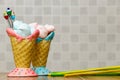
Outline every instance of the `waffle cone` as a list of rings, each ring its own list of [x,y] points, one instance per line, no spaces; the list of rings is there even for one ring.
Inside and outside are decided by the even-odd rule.
[[[34,53],[31,55],[33,55],[32,59],[32,63],[33,67],[35,67],[46,66],[48,55],[50,46],[51,40],[44,40],[40,41],[38,44],[37,42],[34,49]]]
[[[16,38],[17,37],[14,37],[10,36],[11,43],[12,47],[13,53],[15,64],[17,68],[29,68],[30,66],[32,54],[33,49],[31,48],[34,46],[35,42],[35,40],[28,41],[30,40],[26,39],[25,39],[19,42]]]

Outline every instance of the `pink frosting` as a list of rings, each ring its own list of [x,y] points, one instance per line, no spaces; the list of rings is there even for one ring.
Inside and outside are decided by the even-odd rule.
[[[32,34],[27,37],[23,37],[15,33],[13,29],[11,28],[7,28],[6,31],[9,37],[10,36],[17,37],[15,38],[19,41],[23,41],[22,40],[27,38],[28,39],[30,40],[35,39],[38,37],[40,32],[38,31],[40,30],[35,30],[33,34]]]
[[[46,25],[44,26],[48,32],[49,33],[55,30],[54,26],[52,25]]]

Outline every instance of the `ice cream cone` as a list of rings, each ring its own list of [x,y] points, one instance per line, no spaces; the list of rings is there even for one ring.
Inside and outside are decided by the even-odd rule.
[[[42,40],[42,41],[36,44],[36,50],[32,59],[33,68],[34,67],[46,66],[47,59],[50,46],[51,41]]]
[[[42,73],[44,73],[43,76],[44,75],[46,71],[47,74],[49,72],[48,69],[45,69],[47,61],[49,51],[50,47],[51,41],[52,40],[54,36],[54,32],[51,32],[45,39],[41,39],[39,38],[38,37],[37,42],[34,49],[34,53],[32,55],[32,64],[36,73],[39,75],[42,75]],[[42,72],[40,71],[44,71]]]
[[[10,37],[11,42],[12,46],[13,53],[14,57],[15,64],[17,68],[29,68],[30,66],[30,64],[32,55],[31,51],[32,53],[32,46],[34,46],[35,42],[35,40],[30,41],[27,39],[25,39],[20,42],[17,41],[15,37]]]
[[[7,75],[9,76],[36,76],[36,75],[32,70],[28,70],[30,69],[31,59],[32,59],[33,47],[35,45],[35,41],[39,34],[39,31],[37,31],[31,35],[25,38],[22,37],[16,34],[13,30],[9,28],[8,30],[7,28],[7,32],[10,38],[11,42],[12,48],[14,59],[15,65],[17,69],[16,71],[16,69],[12,71]],[[19,75],[18,74],[19,71]]]

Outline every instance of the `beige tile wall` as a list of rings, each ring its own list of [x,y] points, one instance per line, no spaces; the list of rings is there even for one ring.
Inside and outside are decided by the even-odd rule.
[[[67,70],[78,69],[84,69],[94,67],[100,67],[114,65],[119,65],[120,63],[120,55],[119,57],[120,51],[120,0],[0,0],[0,53],[0,72],[7,72],[14,68],[14,62],[10,43],[9,38],[6,33],[6,29],[8,26],[7,22],[4,20],[2,12],[8,7],[12,8],[15,11],[17,19],[26,22],[26,23],[37,22],[40,24],[52,24],[54,25],[56,29],[55,33],[56,33],[54,40],[52,41],[50,53],[48,60],[48,64],[47,67],[53,71]]]

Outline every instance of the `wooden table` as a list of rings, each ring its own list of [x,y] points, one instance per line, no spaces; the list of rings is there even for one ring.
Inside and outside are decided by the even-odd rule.
[[[33,77],[9,77],[5,76],[8,74],[4,73],[0,73],[0,80],[120,80],[120,76],[83,76],[69,77],[49,77],[45,76]]]

